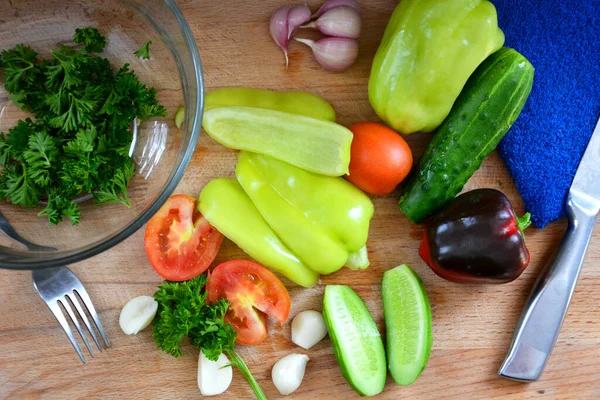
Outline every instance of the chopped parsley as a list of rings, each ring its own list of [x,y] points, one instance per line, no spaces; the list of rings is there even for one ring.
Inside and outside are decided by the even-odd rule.
[[[130,128],[134,119],[143,120],[152,117],[165,117],[168,111],[157,101],[156,90],[140,82],[127,63],[114,73],[108,60],[93,54],[104,50],[106,41],[96,28],[80,28],[75,31],[74,41],[84,46],[80,50],[64,44],[52,51],[50,59],[40,59],[31,47],[21,44],[0,53],[0,70],[3,75],[5,88],[11,100],[22,109],[34,115],[35,119],[20,120],[7,134],[0,132],[0,198],[23,207],[34,208],[43,200],[48,204],[39,214],[48,218],[50,224],[56,224],[66,218],[76,225],[82,216],[79,207],[73,200],[87,193],[93,196],[97,204],[119,202],[129,206],[127,187],[136,169],[129,152],[133,136]]]
[[[229,357],[231,365],[237,367],[248,381],[257,399],[262,400],[266,398],[262,390],[243,360],[235,350],[236,333],[232,326],[225,322],[224,318],[230,304],[224,299],[212,304],[206,303],[206,292],[204,288],[208,280],[206,274],[202,274],[188,281],[180,282],[164,281],[155,293],[154,297],[158,304],[158,310],[153,322],[154,330],[152,336],[158,348],[176,357],[183,355],[180,344],[186,335],[193,345],[200,349],[209,360],[217,361],[221,353],[225,353]]]

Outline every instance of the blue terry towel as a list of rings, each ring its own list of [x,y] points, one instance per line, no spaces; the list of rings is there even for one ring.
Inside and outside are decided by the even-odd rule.
[[[524,110],[499,147],[500,155],[505,161],[535,225],[541,228],[563,215],[565,199],[578,165],[600,115],[600,0],[491,0],[497,8],[500,26],[506,36],[505,46],[514,48],[528,58],[535,68],[533,88]]]

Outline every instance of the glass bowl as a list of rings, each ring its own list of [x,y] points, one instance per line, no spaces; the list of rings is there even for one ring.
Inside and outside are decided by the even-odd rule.
[[[147,222],[172,193],[179,182],[192,156],[200,134],[204,92],[200,57],[193,35],[180,10],[172,0],[48,0],[31,1],[23,0],[10,2],[0,7],[0,50],[9,49],[20,43],[30,45],[42,59],[61,44],[70,44],[76,28],[89,26],[98,28],[107,38],[107,46],[102,56],[107,58],[115,70],[128,63],[142,82],[157,89],[157,97],[170,114],[166,117],[150,119],[137,126],[133,123],[134,141],[130,152],[137,167],[128,189],[131,206],[127,207],[121,203],[97,205],[88,196],[78,200],[82,213],[79,224],[74,226],[67,220],[51,227],[46,217],[37,216],[43,205],[33,209],[25,209],[2,200],[0,206],[0,268],[19,269],[40,269],[78,262],[101,252],[121,242]],[[5,132],[27,115],[9,100],[7,93],[0,84],[0,131]],[[152,40],[150,60],[140,60],[133,53],[149,40]],[[181,129],[176,128],[173,117],[180,106],[185,106],[185,122]],[[16,233],[31,244],[27,246],[14,239]]]

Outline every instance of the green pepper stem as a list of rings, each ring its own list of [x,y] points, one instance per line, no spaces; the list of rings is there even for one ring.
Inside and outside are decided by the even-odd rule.
[[[258,400],[267,400],[267,399],[258,383],[255,379],[252,374],[243,360],[235,350],[231,349],[225,351],[231,360],[231,364],[235,366],[239,369],[246,379],[250,385],[257,399]]]
[[[530,219],[531,215],[528,211],[527,213],[522,216],[523,217],[518,217],[516,218],[517,222],[517,226],[520,231],[524,234],[525,229],[527,229],[531,224],[532,223]]]

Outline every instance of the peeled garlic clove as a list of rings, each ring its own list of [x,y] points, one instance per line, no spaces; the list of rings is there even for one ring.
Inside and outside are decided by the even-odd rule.
[[[202,351],[200,351],[198,365],[198,373],[197,380],[200,391],[203,396],[212,396],[221,394],[227,390],[232,381],[232,368],[228,357],[222,353],[216,361],[209,360]]]
[[[340,72],[349,68],[355,62],[358,55],[358,42],[354,39],[334,37],[326,37],[316,41],[308,39],[295,38],[295,40],[305,44],[312,48],[315,58],[320,65],[326,70],[334,72]]]
[[[272,373],[272,379],[275,386],[282,395],[287,395],[292,393],[298,389],[303,379],[305,373],[306,365],[309,360],[308,356],[301,354],[291,354],[282,358],[273,366]]]
[[[129,335],[136,334],[147,327],[152,321],[156,315],[158,304],[152,296],[139,296],[129,301],[123,308],[120,313],[119,324],[124,333]]]
[[[321,313],[313,310],[309,310],[298,313],[294,318],[291,325],[292,342],[307,350],[309,349],[318,343],[327,335],[327,331],[324,319]]]

